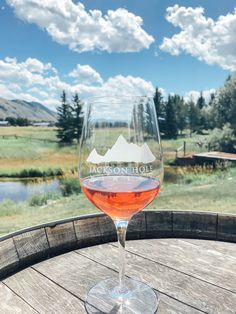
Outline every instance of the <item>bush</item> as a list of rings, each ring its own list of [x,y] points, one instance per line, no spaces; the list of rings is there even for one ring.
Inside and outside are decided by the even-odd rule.
[[[234,131],[229,123],[226,123],[222,129],[215,128],[210,136],[208,143],[208,146],[210,150],[223,151],[221,152],[235,153],[236,151],[236,138],[234,134]]]
[[[64,179],[60,181],[60,190],[63,196],[69,196],[73,194],[79,194],[81,191],[80,183],[78,179],[74,178],[70,178],[72,179]]]
[[[29,205],[32,206],[39,206],[46,205],[48,200],[47,196],[45,195],[47,194],[40,194],[38,195],[34,195],[29,201]]]
[[[63,174],[63,172],[61,168],[51,169],[42,170],[37,168],[32,168],[28,169],[24,169],[10,176],[24,178],[30,178],[45,177],[62,176]]]
[[[42,194],[34,195],[29,201],[29,205],[32,206],[40,206],[47,205],[47,204],[49,200],[54,200],[59,198],[59,195],[55,193],[44,193]]]

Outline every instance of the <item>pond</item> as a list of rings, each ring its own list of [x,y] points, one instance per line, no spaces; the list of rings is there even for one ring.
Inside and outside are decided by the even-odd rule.
[[[12,200],[16,202],[29,200],[32,196],[45,193],[56,192],[60,192],[59,185],[60,180],[58,179],[44,180],[46,181],[38,180],[27,179],[25,180],[20,180],[14,181],[8,180],[0,181],[0,202],[6,199]],[[181,173],[182,171],[180,167],[165,167],[165,176],[164,181],[170,183],[176,183],[181,177]]]
[[[29,199],[34,195],[42,194],[44,193],[55,192],[59,191],[59,181],[58,179],[52,179],[54,180],[41,181],[35,180],[9,181],[0,181],[0,202],[4,200],[8,199],[12,200],[16,202],[21,201],[25,201]]]

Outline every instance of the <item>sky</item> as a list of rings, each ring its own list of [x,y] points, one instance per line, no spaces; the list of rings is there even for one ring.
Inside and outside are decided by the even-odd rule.
[[[131,95],[152,95],[156,87],[160,88],[165,98],[170,92],[179,94],[187,99],[191,96],[197,98],[200,92],[206,97],[223,85],[228,75],[236,70],[236,2],[229,0],[190,0],[186,1],[168,0],[82,0],[78,2],[70,0],[0,0],[0,97],[11,99],[20,99],[39,102],[54,110],[59,103],[62,90],[66,90],[68,97],[77,91],[82,99],[93,96],[118,94]]]

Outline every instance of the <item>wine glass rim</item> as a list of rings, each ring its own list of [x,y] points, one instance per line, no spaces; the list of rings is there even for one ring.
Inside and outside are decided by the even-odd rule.
[[[103,95],[99,96],[93,96],[85,98],[84,99],[85,102],[96,103],[102,101],[104,99],[114,99],[115,102],[119,102],[119,100],[124,99],[153,99],[153,96],[149,95],[116,95],[112,96]]]

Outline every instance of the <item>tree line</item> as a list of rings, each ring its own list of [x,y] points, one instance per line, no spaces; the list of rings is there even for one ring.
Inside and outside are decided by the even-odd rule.
[[[178,135],[184,131],[188,131],[190,136],[194,132],[199,134],[210,133],[208,140],[209,148],[213,150],[219,150],[229,152],[236,152],[236,75],[230,75],[226,80],[223,87],[210,95],[210,98],[207,102],[201,91],[199,98],[195,101],[191,99],[185,102],[184,98],[178,95],[168,95],[168,99],[164,100],[160,90],[156,87],[154,98],[154,102],[159,122],[160,131],[163,137],[171,139],[176,139]]]
[[[205,100],[202,91],[196,102],[192,97],[187,101],[178,94],[169,95],[165,100],[159,88],[156,88],[153,98],[158,119],[160,131],[163,137],[169,139],[175,139],[184,132],[188,132],[190,137],[193,133],[201,134],[210,132],[209,145],[210,149],[232,152],[236,152],[236,75],[232,75],[227,78],[223,87],[216,92],[211,94],[209,100]],[[81,135],[83,120],[83,103],[76,92],[72,99],[72,103],[68,101],[65,91],[63,91],[61,98],[61,104],[58,108],[58,120],[56,124],[58,131],[57,135],[60,142],[70,144],[75,140],[78,141]]]
[[[32,122],[26,118],[20,117],[15,117],[9,116],[11,117],[6,117],[4,121],[6,121],[10,124],[8,125],[15,126],[28,126],[32,124]]]

